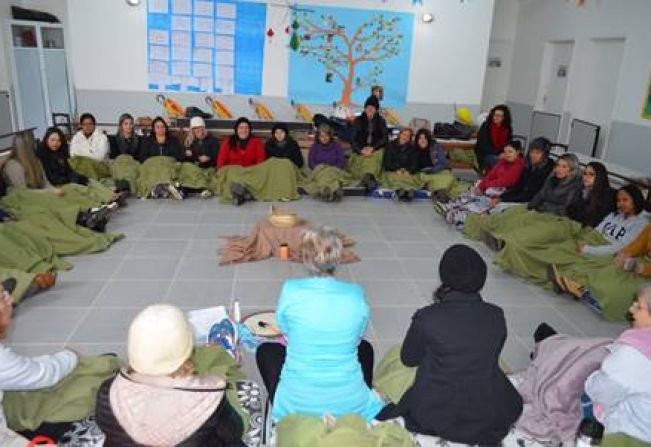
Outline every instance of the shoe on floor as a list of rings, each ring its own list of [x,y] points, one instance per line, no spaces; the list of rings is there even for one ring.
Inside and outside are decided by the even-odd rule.
[[[321,200],[325,202],[331,202],[332,200],[332,193],[331,189],[327,186],[321,190]]]
[[[208,199],[212,197],[213,195],[212,191],[208,190],[209,189],[205,189],[200,193],[200,197],[203,199]]]
[[[183,200],[184,196],[180,189],[176,186],[171,183],[167,185],[167,189],[171,197],[172,198],[176,200]]]
[[[332,198],[332,202],[341,202],[343,198],[344,194],[343,189],[340,187],[333,192],[331,198]]]
[[[165,184],[161,183],[160,183],[153,187],[151,192],[150,195],[152,199],[166,199],[168,198],[170,193],[169,192]]]
[[[244,186],[238,183],[232,183],[231,186],[232,204],[235,206],[241,206],[245,201],[245,190]]]
[[[488,232],[484,230],[480,230],[479,238],[492,250],[497,252],[501,250],[504,246],[504,241],[500,239],[496,238]]]

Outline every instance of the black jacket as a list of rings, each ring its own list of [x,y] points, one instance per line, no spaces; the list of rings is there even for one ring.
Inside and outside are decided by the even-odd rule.
[[[352,145],[353,149],[358,154],[362,148],[368,146],[372,146],[376,150],[384,147],[388,142],[388,129],[384,118],[378,113],[375,114],[371,122],[370,123],[365,113],[363,113],[356,118],[353,125],[354,129],[354,137]],[[369,129],[371,129],[370,136],[371,136],[369,145]]]
[[[224,397],[216,410],[199,429],[177,446],[182,447],[246,447],[241,438],[243,431],[243,424],[241,418]],[[135,442],[122,427],[115,416],[110,403],[110,388],[114,378],[110,378],[103,383],[98,391],[96,407],[96,422],[106,437],[104,443],[104,447],[144,447]]]
[[[180,161],[184,161],[184,152],[182,147],[176,138],[169,136],[166,139],[165,144],[158,144],[153,135],[144,139],[141,145],[139,161],[143,162],[148,158],[155,156],[167,156],[172,157]]]
[[[284,144],[279,146],[273,137],[268,139],[265,144],[266,157],[269,158],[273,157],[278,158],[286,158],[291,160],[299,169],[303,167],[304,163],[304,158],[297,142],[291,136],[287,136]]]
[[[616,191],[609,187],[606,191],[605,196],[599,198],[594,209],[589,208],[590,198],[579,194],[578,198],[568,207],[567,213],[568,217],[580,223],[584,226],[597,227],[602,220],[609,214],[615,210],[616,200]]]
[[[542,166],[534,168],[530,165],[526,166],[517,185],[508,189],[501,195],[500,200],[504,202],[513,202],[522,203],[529,202],[541,189],[554,168],[554,164],[551,160],[547,159],[546,163]]]
[[[73,183],[87,185],[89,181],[88,178],[73,171],[68,162],[70,157],[67,146],[63,147],[59,150],[55,152],[46,149],[42,144],[37,149],[36,153],[43,167],[46,176],[51,185],[58,186]]]
[[[383,169],[391,173],[400,169],[405,169],[412,174],[417,172],[419,167],[419,160],[415,148],[409,143],[405,145],[401,146],[397,140],[393,140],[385,149],[383,159]]]
[[[115,135],[109,135],[108,138],[110,149],[109,156],[111,159],[115,159],[120,155],[132,155],[136,160],[139,156],[141,149],[141,145],[143,138],[134,134],[131,138],[127,139],[119,138]]]
[[[487,119],[479,129],[476,143],[474,149],[480,167],[484,168],[484,160],[485,156],[491,154],[498,155],[502,152],[503,148],[496,148],[493,142],[490,129],[490,123]],[[513,132],[510,126],[508,129],[508,135],[507,141],[511,140]]]
[[[580,196],[582,188],[582,181],[577,177],[570,180],[560,181],[553,175],[549,176],[540,190],[532,199],[527,206],[529,209],[533,209],[540,212],[544,212],[563,216],[567,215],[568,209]]]
[[[203,140],[194,139],[192,143],[188,149],[192,152],[192,157],[185,156],[185,160],[189,162],[196,162],[200,168],[217,167],[217,159],[219,151],[219,144],[218,140],[208,133]],[[202,155],[206,155],[211,158],[208,162],[200,163],[198,159]]]
[[[503,439],[522,412],[523,400],[498,365],[499,356],[507,336],[506,324],[502,309],[492,304],[484,302],[478,293],[465,293],[452,291],[447,293],[442,302],[425,307],[415,313],[401,350],[401,360],[408,367],[418,367],[414,383],[397,405],[395,413],[404,417],[406,428],[411,431],[441,437],[449,441],[467,444],[496,444]]]

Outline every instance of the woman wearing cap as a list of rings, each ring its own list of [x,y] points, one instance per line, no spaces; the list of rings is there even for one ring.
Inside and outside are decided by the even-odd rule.
[[[336,279],[334,275],[343,248],[341,240],[334,229],[326,227],[306,230],[302,242],[302,261],[311,274],[310,278],[289,280],[284,283],[276,312],[277,324],[289,341],[287,347],[274,343],[266,343],[259,346],[256,355],[259,370],[273,404],[272,417],[276,422],[291,414],[312,415],[321,417],[327,414],[337,417],[353,412],[370,422],[385,405],[371,389],[373,361],[373,350],[370,344],[363,339],[370,317],[370,310],[361,286]]]
[[[409,431],[438,436],[448,441],[474,445],[498,445],[521,414],[523,406],[522,399],[499,366],[499,356],[507,336],[506,323],[502,309],[483,300],[480,292],[486,281],[486,264],[475,250],[465,245],[453,245],[447,249],[440,261],[439,272],[441,284],[434,294],[435,302],[415,313],[400,352],[401,362],[408,367],[418,367],[414,383],[404,394],[397,404],[388,406],[377,418],[382,420],[402,416]]]
[[[296,140],[293,139],[289,133],[287,125],[283,123],[276,123],[272,129],[271,137],[265,142],[265,150],[267,159],[272,158],[283,158],[291,160],[299,170],[304,166],[304,158]]]
[[[353,154],[350,160],[349,168],[354,177],[361,179],[360,186],[365,187],[369,191],[375,189],[378,185],[378,180],[381,174],[382,170],[383,149],[388,142],[388,129],[385,120],[379,113],[379,101],[376,96],[371,96],[365,101],[363,113],[356,118],[354,122],[354,139],[352,144]]]
[[[210,168],[215,166],[217,162],[217,158],[219,150],[219,143],[206,129],[204,119],[198,116],[190,118],[190,132],[185,142],[185,161],[194,163],[203,168]]]
[[[217,162],[218,170],[215,189],[225,203],[230,201],[237,206],[252,200],[292,200],[298,198],[297,189],[298,171],[295,165],[288,159],[272,158],[266,161],[266,154],[265,149],[260,139],[252,135],[251,121],[244,117],[239,117],[235,123],[233,135],[223,141],[219,151]]]
[[[193,333],[185,314],[179,309],[170,305],[158,304],[147,307],[134,318],[129,329],[127,345],[129,365],[112,378],[103,383],[98,392],[96,417],[98,425],[106,435],[105,447],[166,446],[175,445],[205,447],[242,446],[243,422],[225,397],[226,383],[223,378],[216,376],[197,376],[192,358],[193,348]]]

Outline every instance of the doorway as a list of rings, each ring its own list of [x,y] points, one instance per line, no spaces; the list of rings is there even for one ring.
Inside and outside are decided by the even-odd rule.
[[[536,110],[562,115],[565,107],[570,69],[574,47],[574,41],[552,41],[545,44],[542,67],[536,104]]]

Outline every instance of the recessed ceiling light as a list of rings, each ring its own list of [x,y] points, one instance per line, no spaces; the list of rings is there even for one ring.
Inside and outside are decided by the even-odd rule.
[[[126,3],[130,6],[139,6],[141,2],[141,0],[126,0]]]
[[[425,23],[431,23],[434,21],[434,17],[433,14],[429,13],[425,13],[421,15],[421,20]]]

